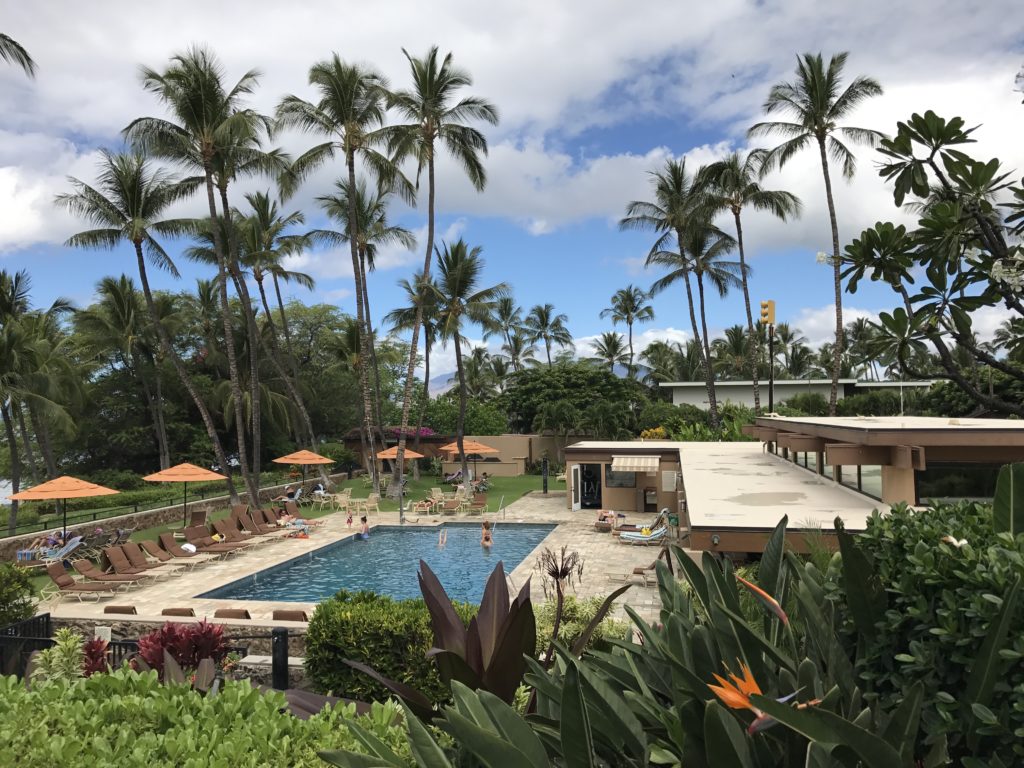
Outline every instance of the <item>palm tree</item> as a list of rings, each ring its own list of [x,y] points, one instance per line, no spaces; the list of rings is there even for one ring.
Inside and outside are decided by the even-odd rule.
[[[492,399],[497,392],[497,383],[494,379],[491,356],[486,347],[476,346],[471,349],[469,354],[463,357],[463,363],[465,374],[467,396],[477,401],[486,401]],[[453,379],[448,383],[454,383]]]
[[[706,356],[710,364],[711,358],[709,336],[706,321],[705,285],[710,285],[718,294],[723,299],[731,288],[739,287],[742,283],[741,275],[749,272],[749,267],[744,268],[738,261],[728,261],[724,258],[735,246],[735,240],[707,221],[702,222],[692,221],[686,233],[685,254],[697,282],[703,343]]]
[[[577,408],[570,402],[563,399],[557,400],[547,400],[541,404],[536,413],[531,428],[538,433],[549,431],[562,438],[561,445],[558,449],[558,458],[560,462],[564,460],[564,453],[569,433],[580,426],[581,416]]]
[[[494,315],[489,324],[485,326],[483,335],[484,341],[500,334],[503,340],[503,349],[512,346],[511,336],[521,331],[523,326],[522,308],[517,304],[512,296],[506,296],[498,301]],[[511,356],[510,361],[514,371],[520,370],[518,358]]]
[[[711,346],[714,354],[714,364],[716,371],[720,373],[723,379],[742,380],[750,377],[751,368],[750,349],[752,342],[745,327],[741,325],[734,325],[725,329],[723,337],[714,339]]]
[[[706,167],[708,205],[715,214],[728,211],[733,215],[740,263],[743,267],[742,285],[747,322],[747,329],[751,342],[748,346],[752,373],[755,413],[760,411],[759,386],[756,362],[759,352],[746,272],[746,257],[741,218],[742,209],[748,206],[760,211],[765,211],[784,221],[791,215],[799,215],[802,206],[799,198],[787,191],[764,189],[760,183],[760,167],[763,160],[763,152],[753,151],[744,156],[735,151],[725,158]]]
[[[411,281],[403,279],[399,281],[399,286],[404,290],[407,300],[407,305],[390,311],[383,320],[397,331],[411,331],[413,326],[418,325],[423,328],[424,356],[424,374],[422,398],[418,411],[416,432],[414,440],[414,450],[418,452],[424,417],[430,400],[430,352],[437,338],[437,305],[436,300],[438,289],[431,279],[424,280],[422,273],[416,273]],[[414,472],[418,473],[418,464],[414,464]]]
[[[800,330],[791,326],[787,323],[779,323],[775,329],[775,337],[777,345],[776,355],[782,355],[783,359],[783,368],[789,369],[790,365],[790,358],[794,349],[800,346],[806,346],[807,339],[802,334]]]
[[[266,117],[242,106],[242,97],[253,92],[260,75],[255,69],[247,72],[230,88],[225,85],[223,68],[211,51],[198,46],[171,57],[170,65],[162,72],[146,67],[141,70],[143,87],[158,97],[171,113],[171,119],[145,117],[134,120],[122,131],[136,146],[200,174],[206,190],[212,242],[217,259],[222,322],[226,339],[232,338],[228,293],[228,276],[230,272],[242,300],[251,348],[255,348],[255,321],[244,280],[240,279],[236,248],[223,237],[233,237],[226,197],[227,183],[245,167],[251,167],[258,137],[269,128]],[[251,465],[245,432],[241,378],[234,344],[225,343],[241,472],[251,499],[258,498],[258,481],[253,472],[259,465],[260,430],[259,411],[259,383],[254,360],[250,361],[253,449],[253,461]],[[216,198],[218,190],[221,195],[223,213],[218,213]]]
[[[572,336],[566,325],[569,317],[563,313],[556,313],[554,305],[548,303],[535,305],[529,312],[524,321],[523,327],[526,334],[531,343],[543,341],[546,353],[547,364],[550,368],[552,364],[551,351],[552,345],[557,345],[564,348],[573,348]]]
[[[594,361],[609,365],[609,371],[613,373],[616,365],[627,365],[632,371],[631,353],[627,351],[622,335],[613,331],[604,333],[593,343],[594,353]]]
[[[634,366],[633,327],[634,323],[650,322],[655,318],[653,308],[648,304],[649,294],[638,287],[630,285],[623,289],[620,289],[613,294],[610,306],[599,313],[601,318],[611,316],[613,324],[626,323],[628,330],[628,369],[631,376],[635,375]]]
[[[482,249],[478,246],[471,248],[461,239],[449,246],[445,242],[437,252],[439,276],[434,290],[437,307],[437,322],[438,338],[452,341],[455,351],[457,372],[459,383],[459,410],[457,422],[456,438],[463,476],[468,478],[468,466],[464,449],[465,419],[467,399],[467,386],[462,350],[462,334],[464,320],[485,325],[494,311],[496,302],[511,291],[505,283],[486,288],[479,287],[483,264],[480,254]]]
[[[1024,360],[1024,318],[1015,317],[1006,320],[998,327],[993,336],[993,341],[997,347],[1006,351],[1008,358]]]
[[[0,60],[20,66],[27,75],[34,78],[36,69],[36,65],[34,61],[25,49],[16,41],[7,35],[0,33]]]
[[[842,91],[842,76],[848,54],[844,52],[832,56],[826,68],[821,54],[804,54],[798,58],[795,81],[778,83],[772,87],[763,107],[766,114],[782,113],[792,118],[792,122],[771,121],[754,124],[748,131],[749,137],[777,135],[785,139],[781,144],[765,154],[762,173],[776,166],[781,168],[800,151],[814,143],[819,151],[830,221],[833,248],[830,260],[833,268],[835,308],[836,318],[829,414],[835,415],[843,345],[841,262],[838,227],[829,169],[829,158],[840,164],[843,176],[848,179],[853,177],[856,167],[856,157],[836,135],[853,142],[872,146],[884,135],[875,130],[838,125],[864,100],[882,93],[880,84],[870,77],[858,76]]]
[[[110,354],[138,385],[150,413],[161,469],[170,467],[170,454],[164,417],[164,403],[155,394],[155,385],[159,387],[160,373],[151,357],[145,354],[145,337],[150,325],[145,310],[140,306],[138,292],[130,277],[122,274],[119,278],[109,276],[102,278],[96,287],[98,301],[88,308],[75,313],[75,325],[85,338],[87,351],[93,355]]]
[[[696,317],[696,309],[690,277],[693,269],[685,255],[685,233],[692,219],[707,220],[706,196],[699,182],[687,172],[685,160],[669,159],[663,170],[651,172],[655,201],[633,201],[627,207],[626,216],[618,222],[621,230],[651,230],[659,234],[647,255],[646,265],[663,264],[669,266],[675,276],[671,282],[681,279],[685,287],[692,332],[701,349],[702,364],[709,405],[709,414],[712,427],[717,429],[718,411],[710,361],[705,353]],[[673,238],[676,250],[672,252]]]
[[[412,57],[403,49],[410,66],[413,83],[412,89],[389,93],[389,103],[407,123],[388,127],[389,147],[397,159],[414,158],[417,165],[417,179],[425,169],[427,173],[427,235],[422,275],[424,280],[429,280],[434,248],[436,191],[435,166],[437,143],[441,143],[460,165],[475,188],[481,192],[486,184],[486,175],[480,156],[487,154],[487,141],[483,134],[467,123],[478,120],[495,126],[498,121],[498,109],[480,97],[458,97],[459,90],[472,85],[472,77],[467,71],[455,65],[450,51],[440,62],[438,49],[435,45],[421,58]],[[421,320],[413,326],[403,399],[397,458],[395,464],[396,477],[402,471],[417,353]]]
[[[514,371],[519,372],[525,367],[536,366],[538,362],[535,357],[536,347],[523,328],[510,332],[507,343],[502,346],[502,352],[507,356]]]
[[[386,187],[399,181],[392,161],[377,149],[386,140],[383,131],[387,82],[381,74],[369,68],[344,62],[335,53],[331,59],[315,63],[309,71],[309,83],[319,93],[319,100],[313,103],[292,95],[286,96],[278,106],[277,113],[280,124],[326,136],[328,140],[312,148],[295,160],[291,175],[298,180],[339,153],[344,156],[349,190],[356,189],[356,161],[364,163]],[[369,334],[363,294],[366,289],[366,280],[360,262],[357,237],[348,237],[353,270],[362,359],[369,359]],[[367,434],[372,482],[375,490],[379,488],[379,475],[373,431],[374,411],[367,365],[360,365],[359,380],[363,404],[363,429]],[[359,223],[356,195],[348,195],[348,232],[359,232]],[[411,191],[399,183],[398,190],[411,199]]]
[[[140,153],[113,154],[104,150],[101,154],[99,179],[94,188],[75,178],[68,179],[75,191],[57,196],[56,203],[92,224],[97,228],[78,233],[67,240],[66,245],[73,247],[112,250],[126,242],[134,248],[142,289],[150,319],[157,333],[164,356],[171,361],[180,380],[192,399],[203,422],[220,467],[228,467],[227,458],[208,407],[175,349],[169,333],[162,323],[148,280],[147,261],[175,276],[178,274],[173,262],[153,234],[174,236],[190,231],[194,225],[191,221],[161,218],[171,206],[191,193],[195,185],[181,182],[165,171],[155,168]],[[238,497],[230,477],[227,482],[232,501],[237,503]]]
[[[355,187],[356,227],[356,238],[362,276],[365,281],[369,272],[374,270],[379,249],[385,246],[398,245],[410,250],[416,246],[415,238],[409,230],[389,223],[387,213],[391,192],[380,190],[369,192],[364,179],[360,179]],[[342,231],[320,229],[311,231],[309,235],[312,240],[334,246],[347,244],[352,233],[348,223],[350,207],[348,183],[341,179],[335,183],[336,194],[317,197],[317,201],[328,217],[343,224]],[[362,293],[363,305],[362,310],[367,329],[369,359],[372,370],[377,423],[381,430],[380,435],[384,440],[381,406],[382,401],[379,368],[376,352],[375,336],[369,302],[368,289],[364,286]]]

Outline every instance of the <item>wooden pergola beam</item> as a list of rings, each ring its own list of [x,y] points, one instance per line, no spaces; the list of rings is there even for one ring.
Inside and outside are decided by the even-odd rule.
[[[892,446],[872,446],[848,443],[828,443],[824,445],[825,455],[825,463],[831,466],[861,466],[866,465],[889,466],[907,469],[924,469],[926,465],[923,447],[902,445]]]
[[[779,432],[777,439],[779,446],[790,449],[791,451],[800,452],[817,453],[823,451],[825,446],[824,439],[814,436],[788,432]]]

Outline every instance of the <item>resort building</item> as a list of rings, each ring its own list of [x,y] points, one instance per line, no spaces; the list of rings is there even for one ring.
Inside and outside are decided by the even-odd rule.
[[[774,381],[774,403],[781,403],[797,395],[816,394],[828,399],[831,392],[831,379],[785,379]],[[934,383],[929,381],[881,382],[839,379],[838,399],[877,390],[926,390]],[[702,381],[692,382],[664,382],[658,386],[670,390],[674,406],[689,405],[708,410],[706,383]],[[719,381],[715,383],[716,400],[720,403],[728,402],[749,407],[754,407],[753,381]],[[764,408],[768,401],[768,380],[760,380],[759,385],[761,403]]]

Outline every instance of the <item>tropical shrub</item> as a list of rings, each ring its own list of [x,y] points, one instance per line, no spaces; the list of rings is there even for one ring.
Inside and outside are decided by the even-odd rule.
[[[320,603],[311,619],[306,637],[305,669],[317,691],[364,701],[388,699],[392,694],[384,685],[347,665],[344,660],[352,660],[371,666],[384,676],[415,688],[436,701],[448,700],[448,690],[441,680],[434,664],[426,655],[434,643],[429,613],[423,599],[398,600],[371,592],[352,593],[342,590],[330,599]],[[468,622],[477,611],[473,606],[458,604],[455,609],[463,622]]]
[[[287,714],[285,696],[276,692],[262,693],[247,682],[226,682],[217,697],[202,696],[185,685],[162,685],[154,671],[140,674],[126,669],[73,681],[57,680],[28,690],[14,677],[0,677],[0,766],[117,766],[121,768],[148,768],[155,765],[172,765],[184,768],[238,768],[262,766],[322,766],[315,752],[321,749],[365,750],[350,726],[376,738],[396,755],[399,765],[411,765],[405,727],[401,724],[400,711],[394,704],[375,704],[369,714],[356,717],[354,705],[337,707],[304,721]]]
[[[176,623],[168,622],[161,628],[139,638],[138,655],[147,666],[159,673],[163,671],[165,650],[171,657],[183,670],[195,670],[203,659],[210,658],[216,663],[221,663],[228,654],[228,646],[223,634],[223,626],[211,624],[204,619],[197,623]]]
[[[55,633],[53,645],[40,651],[34,656],[31,674],[32,683],[69,682],[83,677],[85,657],[83,649],[83,637],[69,628],[61,628]]]
[[[1024,600],[1010,601],[1015,584],[1024,578],[1024,536],[995,532],[991,506],[965,502],[916,510],[900,505],[884,516],[875,512],[857,541],[877,579],[881,601],[872,615],[875,629],[868,633],[858,630],[855,619],[860,608],[847,589],[836,590],[831,597],[843,611],[851,644],[860,642],[864,650],[855,667],[867,697],[888,708],[898,703],[911,683],[920,682],[925,686],[920,725],[923,742],[930,744],[946,736],[950,755],[957,764],[970,756],[996,756],[1006,765],[1024,764]],[[988,647],[985,640],[1000,622],[1005,622],[1005,641]],[[979,676],[988,670],[989,678]]]
[[[360,462],[357,454],[348,448],[343,443],[337,442],[322,442],[318,447],[317,452],[322,455],[335,461],[335,466],[329,471],[350,471],[354,468],[359,466]]]
[[[816,393],[799,393],[792,396],[784,402],[787,406],[802,415],[813,416],[824,416],[828,414],[828,402],[826,398],[820,394]]]
[[[0,627],[27,619],[34,615],[35,609],[35,603],[29,574],[27,570],[9,562],[1,562],[0,567]]]
[[[651,428],[642,430],[640,434],[640,438],[646,440],[663,440],[668,437],[668,433],[664,426],[658,426]]]
[[[582,599],[569,595],[564,598],[563,611],[558,634],[558,641],[568,647],[574,646],[602,607],[603,599],[598,596]],[[627,622],[605,617],[592,631],[585,649],[609,650],[611,646],[610,640],[620,640],[628,638],[631,629]],[[536,655],[539,659],[547,648],[553,630],[556,608],[556,601],[546,601],[535,608],[537,627],[537,648]]]
[[[123,491],[138,490],[146,487],[147,483],[140,474],[128,470],[110,469],[97,470],[89,473],[89,480],[97,484]]]

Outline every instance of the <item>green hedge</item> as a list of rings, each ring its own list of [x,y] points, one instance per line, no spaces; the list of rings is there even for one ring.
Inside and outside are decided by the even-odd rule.
[[[30,618],[35,612],[35,604],[30,574],[27,570],[9,562],[1,562],[0,567],[0,627]]]
[[[580,600],[572,595],[565,597],[562,620],[559,631],[559,640],[570,648],[582,634],[585,628],[596,615],[605,598],[597,596]],[[627,639],[631,630],[631,624],[610,618],[605,618],[593,633],[587,647],[589,649],[610,650],[610,639]],[[539,657],[546,652],[553,627],[556,605],[553,600],[535,607],[537,626],[537,656]]]
[[[366,663],[385,676],[410,685],[436,701],[446,700],[448,693],[426,653],[434,644],[428,611],[422,599],[400,601],[370,592],[349,593],[343,590],[332,598],[319,604],[310,622],[306,637],[306,671],[318,691],[363,701],[383,700],[392,696],[390,692],[367,676],[347,666],[344,659]],[[476,612],[476,606],[458,604],[457,611],[467,623]]]
[[[901,505],[885,516],[875,513],[857,543],[871,559],[888,599],[888,608],[858,672],[867,699],[878,697],[887,709],[899,703],[912,683],[922,680],[926,689],[920,729],[926,738],[946,733],[953,762],[972,753],[963,742],[974,714],[964,696],[966,683],[977,658],[978,650],[1012,582],[1024,574],[1024,537],[994,532],[991,506],[963,501],[915,511]],[[998,756],[1006,766],[1024,764],[1024,609],[1019,607],[1010,624],[1007,646],[1000,653],[1002,664],[990,706],[1001,726],[989,729],[977,753]],[[848,613],[845,595],[839,590],[834,597]],[[946,536],[967,542],[959,547],[943,541]]]
[[[205,697],[185,685],[165,686],[158,681],[155,671],[139,674],[126,669],[70,682],[58,681],[27,688],[16,677],[0,677],[0,765],[33,768],[60,766],[68,768],[175,766],[179,768],[255,768],[259,766],[318,768],[324,764],[315,753],[326,748],[363,751],[346,724],[355,721],[412,764],[404,725],[395,725],[396,705],[377,705],[369,715],[356,717],[353,705],[320,714],[304,722],[281,710],[287,704],[282,693],[263,694],[245,682],[226,682],[218,696]]]

